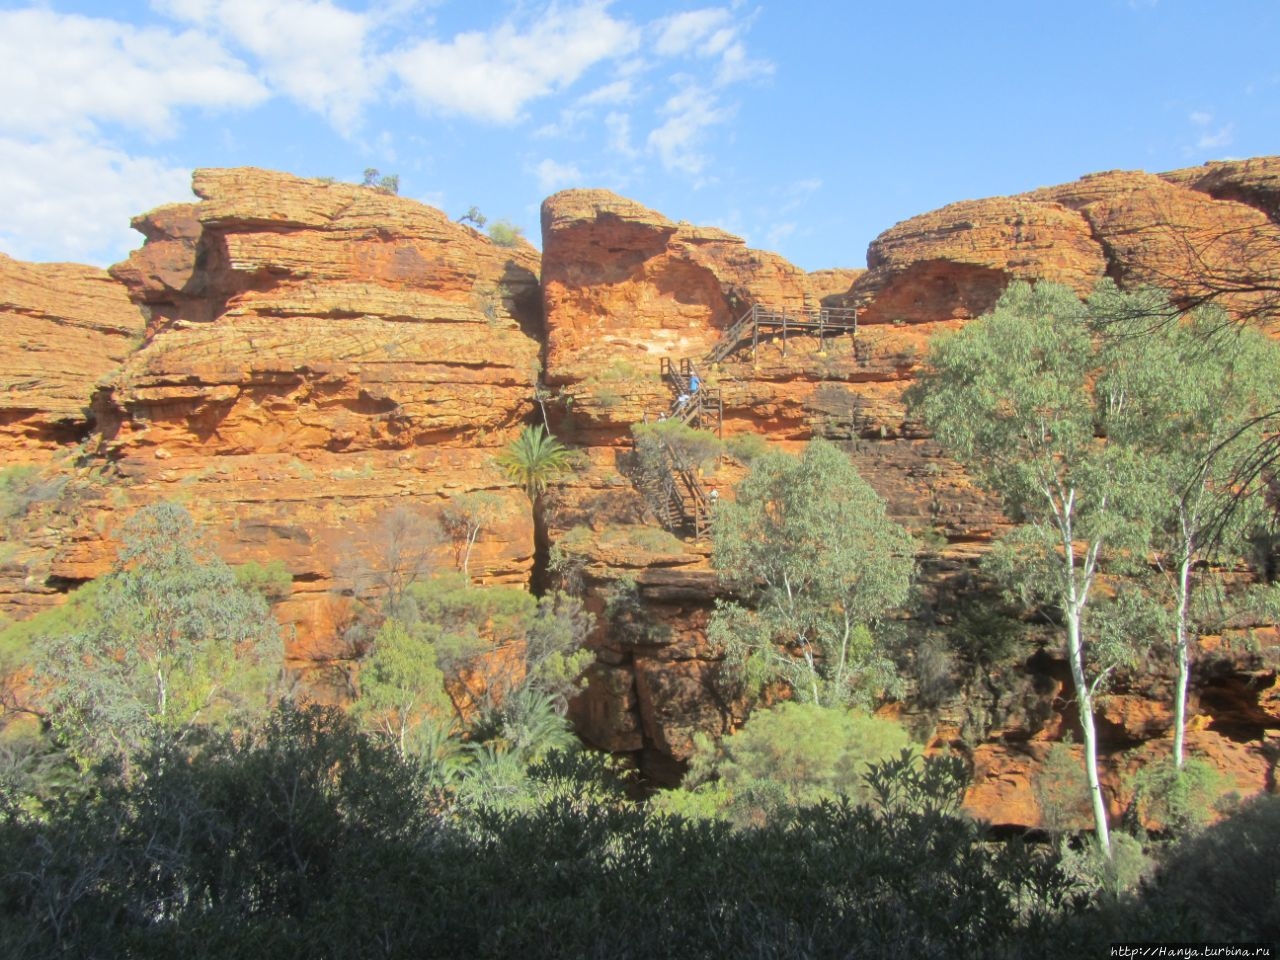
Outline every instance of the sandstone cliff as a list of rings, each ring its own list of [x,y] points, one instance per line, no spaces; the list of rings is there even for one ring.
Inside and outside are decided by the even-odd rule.
[[[99,380],[116,369],[142,336],[145,319],[123,289],[103,271],[75,264],[35,264],[18,262],[0,253],[0,319],[4,332],[4,348],[0,352],[0,453],[6,465],[46,462],[56,450],[79,441],[87,432],[87,402]]]
[[[724,405],[719,427],[735,452],[702,478],[728,495],[747,467],[749,434],[785,449],[819,435],[846,443],[860,469],[921,541],[922,603],[911,624],[916,660],[974,598],[973,560],[1005,522],[999,509],[906,418],[900,398],[932,337],[986,311],[1013,278],[1054,279],[1084,294],[1103,276],[1128,285],[1159,282],[1189,301],[1207,297],[1240,313],[1265,314],[1274,294],[1240,286],[1242,262],[1253,276],[1280,277],[1276,198],[1280,157],[1162,174],[1107,173],[1013,197],[958,203],[894,226],[871,244],[867,269],[809,274],[724,232],[675,221],[607,191],[566,190],[543,204],[544,250],[498,246],[435,210],[369,189],[254,170],[198,171],[197,202],[162,207],[135,220],[147,242],[108,276],[88,268],[0,263],[10,330],[0,442],[10,462],[46,463],[52,494],[25,507],[0,555],[0,613],[21,617],[106,569],[117,523],[137,506],[163,497],[185,501],[232,561],[282,559],[294,582],[280,613],[291,629],[288,654],[318,692],[328,689],[326,667],[351,655],[342,638],[351,556],[371,561],[378,524],[400,505],[429,518],[459,494],[488,490],[501,500],[501,518],[483,533],[470,567],[486,582],[526,583],[533,576],[580,584],[602,620],[592,643],[598,659],[574,714],[588,742],[633,754],[658,779],[676,777],[696,732],[729,730],[747,708],[716,693],[717,656],[704,632],[718,587],[705,542],[662,532],[627,473],[630,426],[671,405],[659,364],[691,358]],[[1067,677],[1052,641],[1037,649],[1034,637],[1022,655],[993,668],[952,658],[933,689],[888,709],[974,762],[973,808],[997,822],[1038,823],[1032,780],[1050,745],[1073,728]],[[1204,647],[1193,742],[1247,792],[1273,783],[1280,688],[1265,652],[1278,646],[1273,630],[1245,630]],[[1107,778],[1119,804],[1124,773],[1166,746],[1169,718],[1159,705],[1164,676],[1124,684],[1103,708]],[[557,434],[581,450],[585,467],[545,498],[542,515],[493,468],[492,457],[527,422],[547,416]],[[768,337],[738,344],[716,365],[700,361],[753,304],[794,310],[849,303],[859,307],[857,335]],[[438,544],[436,563],[451,565],[450,545]]]
[[[752,303],[791,307],[833,300],[859,306],[857,338],[770,340],[736,351],[702,374],[722,394],[724,436],[754,432],[782,444],[820,435],[847,442],[861,471],[888,501],[894,516],[922,538],[924,616],[937,625],[953,621],[972,588],[971,559],[1004,523],[1000,510],[906,420],[900,397],[932,335],[988,310],[1012,279],[1045,279],[1067,284],[1084,296],[1105,276],[1127,286],[1159,284],[1190,302],[1207,298],[1240,315],[1259,313],[1256,291],[1204,285],[1206,260],[1215,277],[1238,269],[1242,260],[1229,238],[1248,236],[1258,254],[1249,268],[1263,276],[1280,276],[1280,245],[1271,222],[1242,197],[1263,197],[1280,159],[1215,168],[1211,177],[1110,173],[1017,197],[965,202],[901,223],[877,239],[843,299],[815,291],[815,278],[801,278],[718,231],[698,231],[600,191],[568,191],[544,203],[544,296],[548,334],[548,377],[561,388],[561,429],[600,449],[620,443],[627,425],[666,407],[672,394],[657,376],[660,358],[700,357]],[[737,722],[741,705],[715,700],[716,655],[702,634],[715,588],[703,549],[695,544],[657,559],[626,549],[643,509],[633,491],[615,486],[614,462],[602,449],[595,483],[563,491],[547,518],[552,538],[578,560],[599,608],[612,596],[616,621],[597,638],[598,662],[580,706],[580,727],[588,740],[613,750],[642,750],[651,773],[675,772],[668,762],[688,756],[695,730],[725,730]],[[1047,648],[991,677],[982,668],[952,679],[951,698],[930,707],[908,706],[903,719],[972,759],[976,776],[969,803],[997,823],[1039,823],[1033,780],[1050,745],[1073,730],[1066,668],[1050,638]],[[1277,727],[1277,676],[1264,651],[1276,645],[1269,631],[1247,631],[1232,644],[1204,652],[1194,749],[1210,757],[1244,793],[1270,784],[1276,744],[1262,734]],[[1169,678],[1155,675],[1119,688],[1101,718],[1107,741],[1105,775],[1118,813],[1137,758],[1165,752],[1171,719],[1159,704]],[[617,582],[624,578],[649,615],[647,629],[636,629],[634,613],[617,604]],[[731,461],[703,480],[730,489],[742,470]],[[922,621],[912,626],[922,641],[931,627]]]
[[[866,322],[895,321],[907,324],[974,317],[988,310],[1011,279],[1046,279],[1065,284],[1085,295],[1104,275],[1129,288],[1154,284],[1191,304],[1208,298],[1238,315],[1262,311],[1274,314],[1277,303],[1267,272],[1280,254],[1276,180],[1280,179],[1280,159],[1260,158],[1156,176],[1138,172],[1110,172],[1090,175],[1072,183],[1010,197],[960,202],[900,223],[877,238],[868,249],[868,271],[853,284],[846,299],[862,307]]]
[[[149,315],[147,340],[97,393],[93,402],[98,424],[90,455],[112,465],[111,495],[86,512],[49,565],[49,577],[65,583],[101,574],[115,548],[108,538],[117,516],[156,498],[181,499],[218,538],[229,561],[282,559],[294,579],[294,592],[281,611],[293,630],[288,653],[299,665],[343,657],[340,561],[369,550],[376,526],[399,504],[428,517],[459,493],[487,490],[502,500],[501,516],[476,546],[470,568],[484,580],[525,582],[533,562],[533,528],[526,501],[492,466],[492,454],[519,431],[530,408],[539,355],[538,255],[528,244],[503,248],[430,208],[373,190],[250,169],[196,172],[194,187],[202,202],[164,207],[134,221],[148,242],[101,283],[117,297],[124,292]],[[449,544],[440,544],[437,562],[451,564]]]

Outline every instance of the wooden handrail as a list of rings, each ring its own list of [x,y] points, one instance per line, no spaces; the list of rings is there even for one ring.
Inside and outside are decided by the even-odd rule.
[[[754,304],[736,321],[730,326],[702,360],[709,364],[719,363],[730,355],[750,335],[754,348],[761,332],[768,328],[782,332],[785,341],[788,331],[817,331],[820,339],[828,333],[850,332],[855,337],[857,332],[857,308],[823,307],[775,308]]]

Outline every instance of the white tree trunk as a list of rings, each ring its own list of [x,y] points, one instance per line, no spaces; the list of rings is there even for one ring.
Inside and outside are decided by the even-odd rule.
[[[1097,736],[1093,713],[1093,697],[1091,688],[1085,679],[1083,660],[1083,644],[1080,619],[1081,609],[1073,604],[1067,610],[1068,648],[1070,665],[1083,734],[1086,775],[1095,824],[1095,836],[1104,854],[1110,859],[1111,853],[1107,810],[1098,775],[1097,750]]]
[[[1189,682],[1189,630],[1188,623],[1191,558],[1188,551],[1184,553],[1179,572],[1177,621],[1176,626],[1176,650],[1178,673],[1175,691],[1174,713],[1175,717],[1173,754],[1176,769],[1181,770],[1184,757],[1187,691]]]

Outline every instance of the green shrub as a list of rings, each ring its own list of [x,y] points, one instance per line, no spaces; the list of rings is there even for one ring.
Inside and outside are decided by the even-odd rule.
[[[25,620],[4,624],[0,629],[0,672],[31,664],[34,644],[38,638],[54,638],[68,636],[86,628],[99,617],[97,602],[103,583],[101,579],[86,584],[69,594],[65,602],[60,605],[48,608]]]
[[[665,455],[663,451],[663,444],[688,468],[709,470],[723,453],[725,448],[724,442],[711,431],[695,428],[677,420],[664,420],[655,422],[635,424],[632,428],[640,469],[646,472],[653,471],[659,476],[664,475]]]
[[[1092,815],[1085,772],[1080,761],[1065,743],[1053,743],[1050,748],[1033,782],[1033,791],[1040,809],[1043,825],[1052,833],[1061,835],[1091,821]]]
[[[614,643],[631,646],[660,646],[671,642],[672,632],[670,624],[657,618],[651,606],[645,603],[640,594],[639,586],[633,578],[623,577],[605,591],[605,608],[604,615],[609,628],[609,636]]]
[[[516,247],[523,238],[523,229],[504,219],[491,223],[488,227],[488,236],[494,244],[504,247]]]
[[[716,815],[741,826],[760,825],[787,808],[811,805],[844,797],[855,803],[867,803],[873,795],[866,778],[872,763],[894,757],[911,746],[907,732],[894,722],[847,709],[786,701],[766,710],[757,710],[739,732],[714,745],[704,740],[693,769],[695,780],[706,780],[687,791],[707,795],[692,800],[679,792],[658,804],[670,812],[715,809]]]
[[[266,710],[281,672],[283,649],[279,627],[261,596],[238,585],[234,573],[219,557],[183,507],[163,501],[140,510],[124,525],[121,549],[111,573],[103,578],[93,601],[93,615],[80,629],[38,639],[35,691],[59,741],[84,762],[104,760],[128,763],[132,754],[163,736],[179,741],[206,726],[230,728]]]
[[[762,435],[755,433],[744,433],[731,436],[725,443],[726,452],[745,466],[749,466],[759,457],[769,452],[769,444]]]
[[[57,499],[69,478],[64,475],[45,476],[39,467],[31,465],[18,465],[0,470],[0,521],[20,519],[26,515],[32,505]]]
[[[630,361],[622,359],[614,359],[602,370],[595,375],[594,379],[604,382],[622,382],[640,379],[645,377]]]
[[[645,525],[627,525],[619,527],[611,527],[602,535],[600,541],[602,545],[628,544],[646,552],[666,556],[682,555],[686,551],[683,542],[667,530]]]
[[[1280,796],[1260,794],[1222,821],[1183,841],[1160,869],[1145,900],[1175,911],[1185,911],[1199,922],[1207,938],[1240,941],[1280,941],[1280,827]]]
[[[361,186],[373,189],[379,192],[391,195],[398,194],[400,184],[398,174],[381,175],[379,170],[375,168],[366,168]]]
[[[1063,874],[1079,895],[1108,902],[1137,891],[1144,880],[1152,874],[1156,864],[1147,854],[1140,841],[1126,833],[1114,830],[1111,834],[1111,855],[1105,857],[1092,837],[1082,840],[1080,846],[1064,846],[1060,863]]]
[[[945,638],[931,634],[923,639],[916,647],[912,668],[917,684],[917,694],[923,705],[936,708],[956,693],[954,656]]]
[[[235,958],[252,957],[606,957],[628,960],[655,957],[1064,957],[1104,955],[1107,940],[1142,939],[1125,933],[1149,929],[1118,914],[1098,945],[1098,909],[1073,901],[1052,859],[1018,844],[994,844],[978,823],[923,801],[878,808],[837,801],[790,811],[763,826],[734,831],[719,822],[664,815],[625,801],[617,771],[597,756],[553,754],[531,766],[477,759],[469,806],[443,804],[426,773],[333,709],[285,707],[263,722],[229,735],[207,735],[189,755],[162,748],[137,757],[134,778],[103,777],[91,793],[70,792],[38,815],[0,803],[0,955],[29,958],[95,956]],[[896,797],[920,796],[929,767],[884,763],[880,793]],[[1251,917],[1230,939],[1266,931]],[[888,782],[907,774],[921,782],[900,787]],[[1075,915],[1080,925],[1064,937],[1063,920]]]
[[[1200,829],[1213,818],[1216,802],[1224,791],[1224,778],[1215,768],[1201,759],[1188,757],[1179,770],[1170,758],[1144,766],[1134,777],[1134,811],[1141,823],[1151,823],[1178,833],[1186,833]]]
[[[275,603],[289,596],[292,588],[293,577],[281,559],[275,558],[263,565],[255,561],[250,561],[234,569],[236,582],[241,588],[255,591],[270,603]]]

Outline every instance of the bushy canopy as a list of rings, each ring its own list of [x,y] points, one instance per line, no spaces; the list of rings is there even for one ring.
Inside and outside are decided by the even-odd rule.
[[[826,705],[868,700],[893,683],[892,670],[869,630],[880,618],[906,600],[914,567],[914,544],[906,530],[888,518],[883,500],[860,476],[847,455],[829,443],[814,440],[799,458],[772,452],[757,459],[732,500],[718,504],[713,524],[713,563],[739,598],[720,607],[712,620],[711,635],[725,646],[753,685],[779,679],[790,685],[797,697]]]

